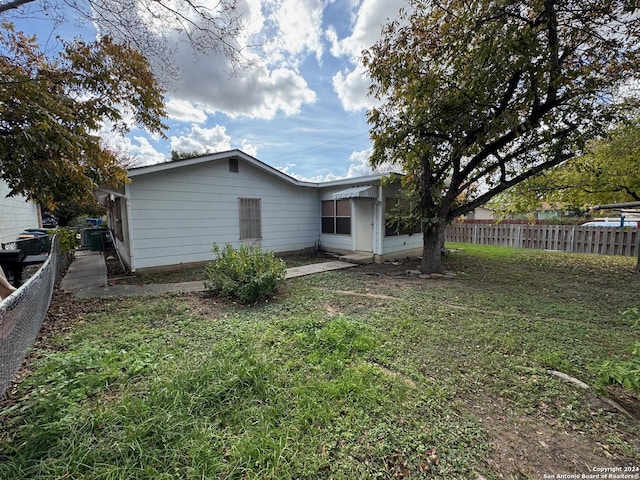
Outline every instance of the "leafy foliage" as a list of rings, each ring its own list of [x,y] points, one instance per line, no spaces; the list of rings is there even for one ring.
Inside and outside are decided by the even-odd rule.
[[[203,153],[210,153],[208,152],[199,152],[195,150],[193,151],[184,151],[172,150],[171,153],[171,159],[172,161],[191,158],[203,155]]]
[[[243,303],[253,303],[274,295],[280,282],[284,279],[286,271],[285,262],[281,259],[277,258],[273,252],[263,252],[259,246],[243,244],[237,250],[230,244],[225,245],[224,249],[220,249],[219,245],[214,244],[212,250],[216,256],[216,260],[208,264],[205,268],[206,281],[204,286],[209,290],[227,297],[235,297]]]
[[[577,3],[571,0],[443,1],[411,0],[412,9],[384,27],[381,40],[364,54],[364,61],[373,82],[369,93],[384,103],[368,112],[374,146],[371,162],[374,166],[389,161],[401,165],[406,173],[403,184],[409,195],[414,195],[424,234],[423,272],[441,271],[440,251],[446,226],[457,217],[482,205],[501,192],[582,152],[587,140],[600,134],[612,120],[632,112],[638,101],[619,88],[640,76],[640,27],[636,19],[637,3],[621,0],[589,0]]]
[[[600,366],[598,385],[601,387],[612,385],[618,385],[636,393],[640,393],[640,342],[636,342],[629,359],[617,361],[607,360]],[[640,330],[640,313],[638,309],[634,308],[625,312],[625,314],[631,321],[632,327],[637,330]]]
[[[76,231],[68,228],[61,227],[52,231],[49,235],[56,235],[58,238],[58,244],[61,252],[65,254],[73,251],[78,245],[78,241],[76,237]]]
[[[609,132],[606,137],[590,142],[588,152],[540,175],[526,181],[503,193],[491,203],[493,208],[507,213],[533,211],[543,203],[560,204],[564,209],[585,210],[594,205],[640,201],[640,118],[633,121],[620,124]]]
[[[5,23],[0,33],[0,46],[12,56],[0,56],[0,177],[7,182],[13,195],[21,194],[52,209],[59,203],[86,203],[97,185],[115,186],[126,181],[126,171],[119,166],[119,155],[103,146],[97,132],[106,123],[111,124],[114,131],[125,133],[129,128],[126,118],[130,116],[136,124],[161,135],[165,127],[160,119],[165,116],[162,93],[143,55],[124,44],[116,43],[107,35],[94,42],[75,41],[66,44],[56,60],[50,60],[39,49],[36,39],[15,31],[12,25]]]

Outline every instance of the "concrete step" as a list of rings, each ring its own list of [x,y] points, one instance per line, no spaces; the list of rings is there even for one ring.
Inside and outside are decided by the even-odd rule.
[[[362,265],[371,264],[374,262],[374,258],[372,254],[353,253],[355,254],[351,254],[340,256],[339,259],[341,261]]]

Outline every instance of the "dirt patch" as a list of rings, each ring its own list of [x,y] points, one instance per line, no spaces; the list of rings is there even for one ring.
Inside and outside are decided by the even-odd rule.
[[[538,478],[558,478],[559,474],[574,475],[593,474],[595,467],[619,467],[628,465],[628,460],[619,455],[606,442],[605,438],[596,438],[592,435],[574,428],[570,424],[542,415],[536,417],[514,412],[507,400],[488,396],[467,400],[465,405],[481,424],[488,435],[491,442],[493,452],[487,459],[488,466],[498,478],[507,479]],[[637,439],[628,438],[627,441],[638,444]],[[623,437],[625,432],[619,432]]]
[[[190,312],[213,320],[219,318],[226,316],[229,310],[229,306],[235,304],[230,300],[214,296],[206,292],[197,292],[193,293],[184,294],[183,298],[189,303]]]
[[[342,314],[342,310],[341,309],[336,307],[337,306],[327,304],[326,306],[325,304],[325,309],[327,313],[330,317],[334,317],[338,316]]]
[[[376,299],[393,300],[397,300],[397,297],[381,294],[376,294],[372,293],[351,291],[337,290],[332,290],[332,292],[340,295],[355,296]]]
[[[612,386],[607,389],[607,396],[613,400],[618,405],[636,421],[640,424],[640,398],[632,393],[620,387]]]

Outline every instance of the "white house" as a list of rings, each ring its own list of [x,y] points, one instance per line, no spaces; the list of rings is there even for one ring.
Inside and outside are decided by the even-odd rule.
[[[4,181],[0,180],[0,243],[10,242],[17,239],[19,234],[29,228],[39,228],[41,224],[40,210],[37,204],[29,201],[25,197],[21,196],[7,197],[10,192],[10,188]]]
[[[467,214],[466,217],[467,220],[495,220],[494,210],[483,206],[480,206],[475,209]]]
[[[107,205],[109,226],[113,232],[119,253],[132,272],[206,262],[212,259],[212,243],[239,245],[243,243],[259,243],[263,249],[281,253],[301,251],[307,249],[321,249],[342,254],[367,253],[376,261],[389,257],[410,255],[419,252],[422,244],[421,235],[398,234],[385,228],[385,209],[397,201],[398,186],[381,187],[381,174],[322,183],[299,181],[238,150],[233,150],[132,169],[127,173],[131,182],[117,191],[100,189],[99,196]]]

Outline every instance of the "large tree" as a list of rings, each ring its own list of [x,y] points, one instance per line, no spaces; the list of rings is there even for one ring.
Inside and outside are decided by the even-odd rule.
[[[162,119],[165,115],[162,93],[144,56],[126,45],[115,43],[107,36],[88,44],[80,40],[65,44],[57,59],[51,60],[41,52],[35,38],[14,31],[10,24],[4,24],[0,34],[0,48],[10,55],[0,55],[0,177],[11,187],[11,194],[21,194],[51,209],[60,203],[85,202],[98,184],[114,185],[126,181],[126,171],[120,166],[121,156],[104,146],[97,132],[106,121],[115,131],[126,132],[132,122],[161,135],[165,128]]]
[[[406,172],[403,181],[405,189],[417,198],[415,214],[420,218],[424,241],[422,269],[425,273],[442,271],[441,250],[447,225],[457,217],[474,209],[510,187],[582,153],[587,140],[600,134],[607,124],[636,107],[629,84],[640,76],[640,25],[637,2],[625,0],[431,0],[410,0],[411,10],[402,13],[400,19],[385,26],[380,41],[364,54],[364,60],[373,82],[370,93],[382,101],[381,106],[368,112],[374,146],[371,161],[374,166],[386,161],[399,163]]]
[[[162,92],[159,83],[180,74],[172,58],[182,41],[195,53],[218,52],[228,59],[232,69],[244,60],[237,39],[242,30],[241,0],[216,0],[212,2],[195,2],[191,0],[0,0],[0,20],[4,20],[0,34],[0,175],[10,186],[13,194],[23,194],[51,209],[63,205],[74,208],[91,202],[91,191],[97,183],[115,184],[126,180],[121,157],[101,143],[97,132],[107,123],[123,134],[135,123],[151,132],[162,134],[164,110]],[[36,38],[14,30],[9,18],[31,17],[51,20],[52,27],[75,20],[80,24],[90,22],[98,31],[98,40],[61,41],[54,48],[45,40],[46,52],[42,51]]]
[[[543,203],[560,205],[567,210],[587,210],[593,205],[633,202],[640,202],[640,118],[617,126],[606,136],[589,142],[589,150],[585,154],[570,160],[538,176],[522,182],[492,200],[496,208],[506,213],[534,211]]]

